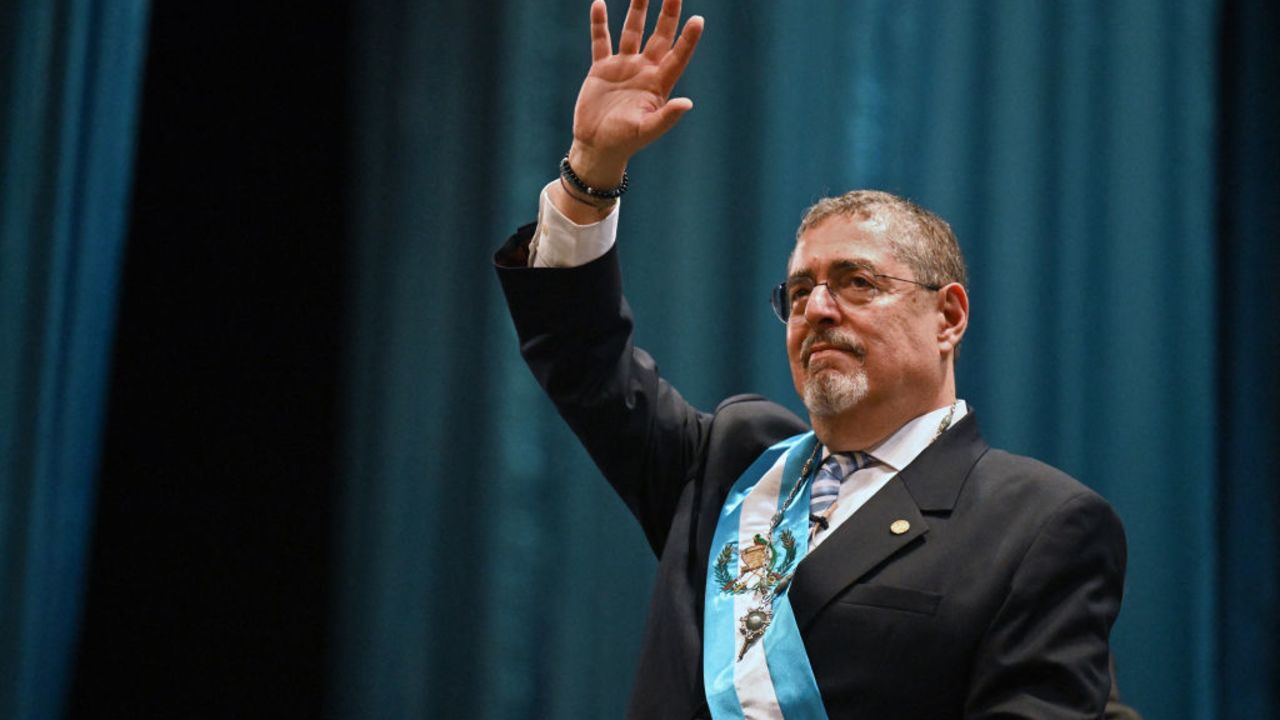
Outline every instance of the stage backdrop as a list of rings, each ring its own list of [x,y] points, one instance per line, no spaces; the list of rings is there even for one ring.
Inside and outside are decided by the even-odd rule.
[[[1275,153],[1274,138],[1246,121],[1274,86],[1275,61],[1261,41],[1275,14],[1262,5],[1134,0],[1125,3],[828,1],[797,4],[694,0],[685,11],[707,16],[707,33],[679,90],[697,105],[675,130],[634,161],[620,227],[620,249],[641,342],[690,400],[706,409],[731,392],[757,391],[796,406],[786,369],[782,327],[769,313],[766,288],[780,279],[799,215],[814,199],[855,187],[880,187],[913,198],[951,220],[970,261],[973,316],[960,364],[960,394],[974,406],[991,443],[1059,465],[1111,499],[1126,522],[1131,550],[1125,606],[1114,633],[1122,693],[1150,719],[1271,717],[1275,710],[1277,518],[1267,442],[1274,437],[1276,302],[1265,292],[1275,260],[1273,194],[1255,182]],[[569,144],[572,103],[589,61],[586,2],[385,2],[355,13],[353,212],[344,492],[334,685],[339,717],[619,718],[630,684],[654,563],[637,528],[524,370],[490,265],[493,249],[517,226],[534,218],[537,194]],[[1223,51],[1218,30],[1224,17],[1246,43]],[[610,2],[615,39],[626,3]]]
[[[63,716],[80,619],[84,569],[98,466],[119,269],[125,234],[148,5],[145,0],[19,1],[0,3],[0,246],[0,717],[22,720],[51,720]]]

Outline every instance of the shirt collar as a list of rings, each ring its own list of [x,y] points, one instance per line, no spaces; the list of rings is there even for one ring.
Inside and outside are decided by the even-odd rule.
[[[879,444],[864,450],[897,473],[908,465],[934,441],[940,423],[950,410],[952,406],[945,406],[910,420]],[[957,398],[950,424],[953,428],[967,413],[967,406],[964,400]]]

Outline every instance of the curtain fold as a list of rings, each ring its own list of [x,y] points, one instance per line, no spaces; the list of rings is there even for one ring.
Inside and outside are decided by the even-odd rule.
[[[17,0],[0,7],[0,121],[0,715],[11,718],[60,718],[73,660],[99,452],[108,361],[127,210],[148,4],[143,0],[66,1]]]
[[[990,442],[1062,467],[1111,499],[1127,525],[1131,560],[1125,605],[1114,635],[1122,693],[1149,718],[1217,718],[1236,681],[1217,671],[1225,651],[1246,665],[1261,651],[1222,634],[1222,569],[1243,567],[1223,529],[1242,519],[1222,504],[1222,373],[1255,350],[1242,344],[1223,351],[1224,314],[1259,288],[1222,300],[1217,194],[1219,5],[1213,2],[1084,3],[824,1],[794,6],[691,0],[684,11],[707,16],[707,32],[678,91],[696,104],[673,132],[633,160],[618,241],[639,338],[689,400],[706,409],[731,392],[760,392],[799,410],[786,369],[783,329],[769,313],[766,289],[780,278],[800,214],[814,199],[855,187],[879,187],[913,198],[951,221],[971,265],[973,316],[959,366],[959,391],[976,409]],[[400,1],[357,10],[353,228],[345,460],[335,697],[340,717],[619,717],[625,704],[654,564],[636,527],[524,370],[488,261],[494,248],[519,224],[533,220],[537,195],[569,143],[573,100],[589,62],[586,3],[472,5]],[[1275,567],[1277,548],[1271,544],[1247,568]],[[615,39],[626,2],[609,2]],[[1262,308],[1258,322],[1278,323],[1273,310]]]
[[[1264,0],[1227,1],[1222,24],[1219,74],[1218,241],[1222,282],[1219,288],[1222,329],[1219,345],[1221,472],[1218,495],[1221,562],[1219,566],[1221,655],[1219,682],[1222,688],[1221,718],[1280,718],[1280,573],[1280,443],[1280,420],[1274,410],[1280,395],[1280,296],[1274,290],[1280,263],[1280,130],[1280,54],[1275,51],[1275,38],[1280,35],[1280,7]]]

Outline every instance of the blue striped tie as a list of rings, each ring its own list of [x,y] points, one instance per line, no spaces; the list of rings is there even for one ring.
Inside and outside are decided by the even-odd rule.
[[[875,458],[863,452],[849,452],[847,453],[833,453],[822,464],[814,480],[811,492],[811,517],[821,516],[838,498],[842,482],[855,472],[876,462]]]

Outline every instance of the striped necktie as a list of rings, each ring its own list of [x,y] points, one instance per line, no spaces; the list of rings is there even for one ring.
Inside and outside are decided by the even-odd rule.
[[[810,516],[812,522],[818,522],[818,518],[822,518],[822,527],[826,527],[824,514],[838,498],[842,482],[856,471],[869,466],[878,461],[867,453],[856,452],[832,453],[820,467],[814,480],[811,492]]]

